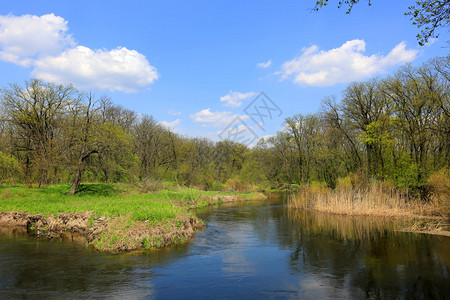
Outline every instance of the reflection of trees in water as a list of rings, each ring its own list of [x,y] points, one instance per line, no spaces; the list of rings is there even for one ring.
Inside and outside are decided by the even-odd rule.
[[[450,290],[448,286],[450,266],[448,262],[449,239],[426,235],[404,233],[392,231],[396,225],[394,221],[388,219],[360,217],[339,216],[299,211],[286,210],[285,214],[291,222],[289,226],[295,234],[289,234],[294,249],[290,257],[290,266],[293,272],[307,272],[327,279],[328,284],[339,289],[349,287],[352,296],[357,297],[383,298],[402,297],[443,297],[450,294]]]
[[[391,218],[346,216],[326,214],[322,213],[315,213],[301,210],[291,209],[286,209],[286,212],[289,218],[296,221],[301,227],[302,233],[312,235],[316,234],[321,235],[328,235],[332,238],[343,240],[364,240],[371,242],[379,238],[383,238],[387,235],[391,235],[395,234],[394,229],[396,225],[400,221],[396,221]]]
[[[187,251],[187,247],[178,247],[156,251],[150,255],[143,255],[138,252],[126,254],[102,254],[90,249],[84,249],[84,245],[56,240],[38,240],[34,237],[0,235],[0,299],[31,297],[45,298],[50,297],[61,298],[79,298],[96,296],[121,298],[121,294],[125,297],[145,298],[152,295],[151,268],[162,263],[166,264],[183,257]],[[136,288],[137,285],[143,285],[147,288]]]
[[[36,297],[53,295],[54,291],[62,292],[58,296],[80,297],[96,295],[119,297],[135,290],[146,293],[135,298],[152,297],[152,269],[156,266],[163,268],[173,262],[191,255],[208,255],[209,251],[219,251],[223,256],[222,245],[230,248],[246,246],[241,240],[257,238],[256,246],[266,245],[271,249],[275,246],[289,253],[287,266],[282,266],[280,276],[290,272],[300,284],[292,288],[301,291],[320,290],[324,297],[385,298],[445,298],[450,292],[448,287],[450,266],[450,239],[424,235],[402,233],[391,231],[396,224],[389,219],[348,217],[293,211],[270,200],[266,202],[244,203],[228,206],[224,204],[223,209],[209,208],[215,212],[200,217],[208,221],[220,222],[220,230],[209,230],[197,234],[205,234],[204,238],[178,248],[165,249],[146,255],[135,253],[124,255],[99,254],[89,250],[84,250],[82,245],[72,245],[55,241],[39,241],[22,237],[23,233],[17,231],[14,235],[2,236],[0,226],[0,298]],[[232,253],[238,256],[224,256],[224,272],[244,274],[255,263],[261,262],[257,257],[250,259],[246,256],[248,247]],[[22,239],[20,247],[7,240]],[[283,277],[277,283],[283,284]]]
[[[226,228],[231,232],[237,232],[244,226],[250,226],[253,233],[263,242],[290,251],[289,268],[292,274],[305,275],[324,289],[333,298],[335,291],[341,291],[343,297],[368,298],[441,297],[450,294],[448,286],[450,266],[450,239],[426,235],[397,232],[393,230],[403,221],[390,218],[346,216],[324,214],[286,209],[281,198],[271,203],[265,202],[249,204],[245,203],[232,206],[214,217],[226,222]],[[275,206],[279,200],[280,206]]]

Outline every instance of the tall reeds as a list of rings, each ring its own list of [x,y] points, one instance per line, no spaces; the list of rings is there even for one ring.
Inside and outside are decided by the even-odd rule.
[[[388,183],[373,181],[357,186],[350,184],[343,178],[338,184],[335,190],[328,188],[325,184],[319,183],[312,183],[304,186],[296,196],[291,199],[289,206],[293,208],[310,209],[330,213],[338,214],[361,215],[398,216],[434,216],[438,215],[443,216],[444,213],[437,203],[432,202],[426,203],[420,200],[411,198],[407,192],[400,191]]]

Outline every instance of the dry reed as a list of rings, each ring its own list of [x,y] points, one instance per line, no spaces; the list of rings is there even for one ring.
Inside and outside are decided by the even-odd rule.
[[[310,209],[328,213],[338,214],[359,215],[388,216],[417,217],[436,217],[445,218],[448,211],[439,205],[439,203],[431,201],[427,203],[417,199],[413,199],[405,192],[401,192],[390,185],[382,182],[371,182],[362,187],[358,187],[338,186],[334,191],[320,183],[314,183],[304,186],[298,194],[291,200],[289,205],[291,208]]]

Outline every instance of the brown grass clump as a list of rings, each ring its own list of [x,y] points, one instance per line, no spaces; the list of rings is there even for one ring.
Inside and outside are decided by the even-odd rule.
[[[448,212],[438,201],[432,201],[425,203],[417,199],[413,199],[405,192],[400,191],[388,182],[379,182],[373,181],[362,184],[356,183],[350,178],[345,178],[338,181],[336,189],[332,190],[322,183],[312,183],[303,187],[297,196],[292,199],[289,205],[293,208],[310,209],[330,213],[338,214],[361,215],[388,216],[408,216],[412,217],[425,216],[432,216],[445,217]]]
[[[450,168],[444,168],[431,174],[427,182],[429,185],[430,193],[431,191],[433,201],[439,206],[442,207],[444,212],[450,213]],[[450,218],[449,214],[446,216]]]
[[[241,192],[248,192],[253,190],[251,185],[249,184],[248,180],[236,178],[231,178],[227,180],[224,185],[225,190]]]
[[[420,220],[415,220],[409,225],[404,226],[400,229],[403,231],[412,232],[418,232],[432,234],[442,235],[446,236],[450,236],[450,224],[444,219],[436,219],[432,220],[422,219],[418,219]]]

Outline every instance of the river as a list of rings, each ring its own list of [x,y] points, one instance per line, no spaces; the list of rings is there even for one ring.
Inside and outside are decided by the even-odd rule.
[[[287,195],[276,195],[263,202],[248,202],[207,208],[197,213],[209,225],[186,244],[160,250],[117,254],[102,254],[75,242],[62,240],[38,240],[20,229],[0,228],[0,299],[30,298],[53,299],[106,298],[111,299],[208,299],[234,298],[243,299],[287,298],[291,299],[360,298],[450,298],[450,238],[437,236],[392,231],[393,220],[336,216],[292,211],[286,207]]]

